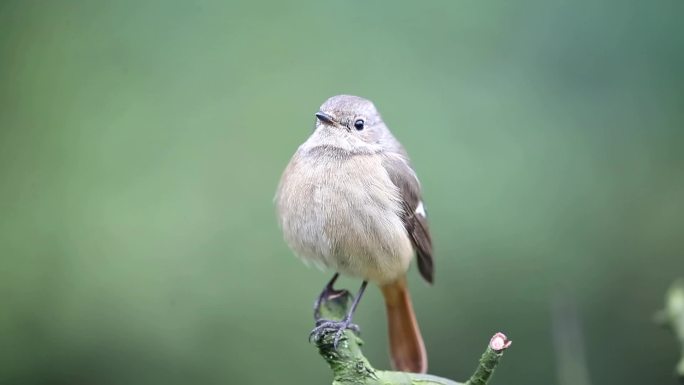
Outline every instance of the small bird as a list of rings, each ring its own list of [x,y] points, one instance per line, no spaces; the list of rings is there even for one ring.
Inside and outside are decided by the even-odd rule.
[[[314,314],[318,323],[311,335],[318,335],[327,330],[335,331],[335,346],[346,329],[359,330],[352,322],[352,316],[369,281],[378,285],[384,296],[388,321],[390,348],[393,367],[398,370],[424,373],[427,369],[427,357],[422,337],[414,313],[406,282],[406,273],[415,252],[420,275],[429,283],[433,282],[434,272],[431,241],[425,209],[421,196],[421,187],[404,148],[389,130],[372,102],[358,96],[338,95],[325,100],[316,114],[315,130],[294,154],[282,175],[275,198],[280,226],[289,247],[305,261],[336,272],[316,301]],[[333,285],[340,274],[361,278],[363,282],[346,317],[342,321],[320,320],[319,308],[326,295],[334,291]]]

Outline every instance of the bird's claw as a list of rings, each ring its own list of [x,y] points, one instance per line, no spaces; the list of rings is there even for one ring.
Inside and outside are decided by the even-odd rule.
[[[330,332],[334,332],[333,348],[337,349],[339,342],[344,334],[344,331],[348,329],[357,333],[361,331],[358,325],[351,323],[351,319],[345,319],[341,321],[334,321],[321,319],[316,321],[316,327],[311,332],[309,336],[309,341],[317,341]]]

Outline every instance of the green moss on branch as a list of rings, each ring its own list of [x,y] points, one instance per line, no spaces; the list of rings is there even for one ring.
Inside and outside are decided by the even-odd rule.
[[[365,357],[361,349],[363,342],[353,331],[346,330],[337,348],[333,348],[334,333],[326,333],[314,342],[318,349],[320,354],[329,365],[333,373],[333,385],[464,385],[464,384],[452,380],[431,375],[392,371],[386,371],[376,370]],[[511,344],[502,333],[497,333],[491,340],[474,374],[465,384],[466,385],[486,385],[490,378],[504,351]],[[327,298],[321,308],[321,314],[323,318],[333,320],[341,320],[346,313],[352,301],[352,296],[346,291],[341,291]]]

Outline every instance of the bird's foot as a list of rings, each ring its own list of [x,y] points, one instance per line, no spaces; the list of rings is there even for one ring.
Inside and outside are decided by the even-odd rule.
[[[338,321],[320,319],[316,321],[316,327],[311,332],[309,336],[310,341],[317,341],[326,335],[326,334],[334,332],[333,346],[336,350],[345,330],[349,329],[357,333],[361,331],[358,325],[351,323],[351,318],[345,316],[345,319]]]

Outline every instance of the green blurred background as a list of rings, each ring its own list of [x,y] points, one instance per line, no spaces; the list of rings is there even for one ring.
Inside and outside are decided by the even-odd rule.
[[[2,1],[0,10],[0,384],[326,384],[331,374],[306,338],[312,324],[310,304],[330,275],[306,268],[288,250],[277,227],[272,200],[280,174],[295,149],[310,134],[318,106],[329,96],[346,92],[371,98],[410,153],[423,184],[436,246],[436,285],[428,287],[411,271],[412,292],[430,356],[430,372],[465,381],[494,331],[505,331],[514,342],[494,377],[495,384],[670,384],[679,349],[671,335],[653,325],[652,314],[661,306],[667,285],[684,271],[684,3],[680,1],[460,1],[390,2],[352,0],[296,2]],[[377,367],[388,368],[384,312],[379,292],[373,288],[362,303],[355,320],[362,326],[367,355]],[[356,290],[360,282],[346,278],[341,285]]]

